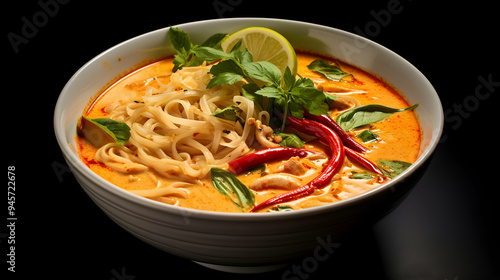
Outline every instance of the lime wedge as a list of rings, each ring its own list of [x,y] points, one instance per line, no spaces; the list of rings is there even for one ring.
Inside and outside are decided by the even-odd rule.
[[[268,28],[260,27],[250,27],[238,31],[225,38],[221,44],[222,50],[228,53],[241,38],[242,42],[242,48],[247,48],[253,57],[253,61],[267,61],[277,66],[283,74],[288,65],[293,75],[297,70],[297,59],[293,47],[284,36],[275,31]]]

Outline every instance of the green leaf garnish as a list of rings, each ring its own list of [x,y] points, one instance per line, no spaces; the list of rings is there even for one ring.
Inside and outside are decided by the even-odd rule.
[[[207,88],[211,88],[217,86],[229,85],[234,84],[242,80],[243,76],[242,76],[235,73],[225,72],[218,75],[211,79],[207,85]]]
[[[216,33],[208,38],[205,42],[203,42],[201,46],[204,47],[208,47],[216,49],[221,49],[221,44],[223,39],[229,35],[226,33]]]
[[[408,168],[412,164],[407,162],[395,160],[379,160],[378,159],[377,164],[381,170],[384,174],[386,176],[390,178],[393,178],[400,174]]]
[[[212,50],[219,50],[223,53],[220,49],[221,49],[220,44],[223,38],[227,37],[227,34],[217,33],[208,38],[201,46],[197,45],[193,45],[188,34],[184,31],[180,29],[174,27],[170,27],[168,34],[169,38],[177,53],[174,57],[173,65],[174,63],[173,73],[180,69],[184,67],[201,65],[206,59],[200,57],[196,55],[197,49],[202,48],[208,48]],[[210,62],[217,60],[215,59],[213,60],[206,60]]]
[[[278,67],[271,63],[266,61],[260,61],[256,62],[247,62],[243,64],[244,69],[245,69],[249,76],[253,78],[275,86],[280,88],[281,82],[281,72]]]
[[[300,137],[293,133],[288,133],[279,132],[272,134],[276,136],[281,136],[282,140],[279,144],[283,147],[288,147],[301,148],[303,147],[305,143]]]
[[[215,112],[210,115],[226,120],[233,121],[235,122],[239,120],[239,121],[244,122],[244,120],[238,114],[244,111],[236,105],[231,105],[231,106],[221,109],[217,108]]]
[[[310,63],[307,67],[312,71],[320,73],[324,75],[327,79],[335,81],[339,81],[344,77],[350,74],[342,70],[337,66],[320,59],[317,59]]]
[[[376,176],[372,174],[364,171],[363,172],[351,171],[350,179],[374,179],[375,177]]]
[[[254,61],[252,56],[247,49],[241,49],[242,40],[238,41],[228,54],[219,49],[211,46],[195,46],[186,38],[187,34],[182,33],[179,29],[171,28],[171,40],[177,40],[173,44],[178,53],[174,60],[174,71],[183,66],[193,65],[194,61],[199,64],[199,60],[215,61],[223,60],[211,67],[210,73],[214,76],[208,83],[207,88],[235,84],[243,80],[245,84],[241,86],[243,95],[256,103],[257,107],[268,110],[273,120],[273,106],[279,107],[284,115],[281,125],[281,130],[284,130],[287,113],[298,118],[303,118],[303,112],[304,108],[310,113],[314,115],[327,114],[329,105],[336,97],[318,90],[310,78],[297,77],[287,66],[283,74],[276,65],[266,61]],[[212,40],[216,42],[220,38],[218,37]]]
[[[255,167],[248,169],[246,172],[247,175],[252,173],[255,172],[260,172],[261,176],[263,176],[267,173],[265,173],[266,169],[266,165],[264,164],[260,164],[262,165],[259,165]]]
[[[285,205],[277,205],[273,207],[269,210],[272,212],[280,212],[293,211],[293,208],[289,206]]]
[[[82,116],[82,118],[91,123],[112,137],[117,144],[124,145],[127,143],[130,137],[130,127],[126,123],[107,118],[100,118],[92,119]]]
[[[355,136],[361,139],[363,143],[367,143],[376,142],[380,137],[376,134],[370,130],[369,131],[368,129]]]
[[[231,173],[220,168],[211,168],[211,178],[213,186],[221,193],[230,199],[240,210],[244,211],[248,210],[254,206],[255,202],[254,196],[252,192]]]
[[[208,61],[214,61],[220,59],[224,59],[231,58],[232,56],[219,49],[217,49],[210,47],[198,47],[193,50],[193,53],[197,55],[199,57],[204,59]]]
[[[399,109],[388,107],[381,105],[373,104],[356,107],[344,112],[337,116],[336,121],[339,126],[346,131],[356,128],[362,127],[382,120],[397,112],[401,112],[415,109],[418,105],[418,103],[410,107],[403,109]]]
[[[291,96],[291,101],[305,108],[310,114],[316,115],[327,114],[329,109],[328,104],[326,101],[326,95],[321,91],[316,89],[314,86],[310,87],[298,87],[294,87],[289,93]],[[292,111],[293,116],[297,117],[302,116],[303,112],[300,112],[298,116]]]
[[[264,97],[273,98],[280,98],[282,97],[282,93],[278,88],[270,86],[266,86],[268,87],[264,87],[256,91],[255,92],[255,93]]]

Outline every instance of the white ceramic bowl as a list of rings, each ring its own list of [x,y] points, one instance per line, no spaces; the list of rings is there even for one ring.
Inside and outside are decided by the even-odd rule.
[[[203,21],[177,25],[189,34],[194,42],[202,42],[210,35],[217,32],[231,33],[248,26],[263,26],[276,30],[285,36],[295,48],[329,54],[352,63],[382,77],[403,92],[411,104],[420,103],[416,110],[423,130],[423,143],[419,159],[402,174],[381,187],[356,197],[332,204],[298,211],[271,213],[243,214],[220,213],[181,208],[157,202],[134,195],[100,178],[82,163],[77,154],[75,140],[76,123],[89,99],[114,78],[148,61],[161,58],[175,53],[167,37],[168,28],[157,30],[131,39],[113,47],[98,55],[78,70],[62,90],[55,109],[54,120],[55,133],[63,154],[75,177],[92,200],[114,221],[141,240],[169,253],[186,258],[215,269],[236,272],[259,272],[277,268],[300,256],[312,253],[314,249],[331,242],[356,227],[374,221],[398,205],[423,173],[440,137],[443,126],[443,114],[439,97],[427,79],[411,64],[390,50],[364,38],[341,30],[309,23],[276,19],[250,18],[234,18]]]

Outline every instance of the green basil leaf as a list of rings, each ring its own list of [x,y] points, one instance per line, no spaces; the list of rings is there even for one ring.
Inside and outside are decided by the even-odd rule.
[[[215,112],[210,115],[226,120],[233,121],[242,120],[242,118],[237,114],[242,112],[243,110],[237,106],[233,105],[230,106],[223,109],[221,109],[217,108]]]
[[[177,53],[174,55],[174,59],[173,64],[174,64],[173,73],[180,69],[188,63],[191,53],[192,44],[189,36],[186,32],[180,29],[174,27],[170,27],[168,34],[169,38]]]
[[[264,164],[260,164],[262,165],[259,165],[255,167],[251,168],[246,171],[246,174],[250,174],[254,172],[260,172],[262,177],[263,175],[264,177],[266,169],[266,165]]]
[[[171,42],[177,52],[184,50],[186,53],[190,50],[192,45],[190,39],[189,35],[184,31],[178,28],[172,27],[171,26],[168,32],[168,35]]]
[[[268,87],[264,87],[259,90],[258,89],[255,93],[265,97],[272,98],[279,98],[282,96],[282,92],[275,87],[273,86],[266,86]]]
[[[367,129],[359,134],[355,136],[359,138],[364,142],[362,143],[368,143],[375,142],[380,138],[378,135]]]
[[[292,101],[304,107],[310,114],[316,115],[327,114],[329,108],[326,102],[325,94],[321,91],[320,91],[313,87],[294,87],[290,92]]]
[[[216,75],[212,78],[207,85],[207,88],[212,88],[219,85],[222,86],[230,84],[234,84],[242,80],[243,76],[233,73],[227,72]]]
[[[297,118],[302,119],[304,118],[304,111],[302,103],[304,102],[300,101],[299,102],[300,98],[295,98],[294,97],[293,102],[288,102],[288,110],[291,115]],[[284,126],[282,125],[281,129],[282,131],[284,130]],[[276,102],[279,103],[283,103],[287,101],[283,101],[281,102]],[[285,122],[285,120],[282,121]],[[280,101],[282,100],[277,100]],[[285,108],[287,107],[282,107]]]
[[[264,82],[269,83],[277,87],[281,87],[281,72],[278,67],[271,63],[266,61],[260,61],[256,62],[252,62],[243,64],[243,66],[246,70],[249,76]]]
[[[84,116],[81,116],[85,119],[98,127],[104,131],[108,134],[114,139],[117,144],[124,145],[127,143],[130,137],[130,127],[126,123],[107,118],[102,118],[90,119]]]
[[[290,68],[287,66],[283,75],[284,85],[285,86],[284,90],[287,91],[292,90],[290,89],[294,88],[296,80],[295,76],[292,74]]]
[[[251,53],[245,48],[246,49],[236,51],[232,51],[231,53],[236,61],[241,64],[250,63],[253,61],[253,57]]]
[[[194,49],[193,52],[195,54],[199,57],[204,59],[205,60],[209,61],[213,61],[221,59],[225,59],[232,58],[232,55],[228,54],[221,50],[210,47],[206,47],[202,46]]]
[[[250,83],[252,84],[246,84],[242,85],[242,95],[247,98],[255,102],[255,103],[262,112],[263,108],[263,96],[256,94],[256,93],[260,88],[254,83]]]
[[[336,121],[339,126],[346,131],[356,128],[365,126],[382,120],[397,112],[400,112],[415,109],[418,105],[418,103],[410,107],[403,109],[399,109],[388,107],[381,105],[373,104],[356,107],[344,112],[337,116]]]
[[[241,48],[243,40],[241,39],[240,38],[232,48],[231,47],[230,53],[235,53],[241,50]]]
[[[318,72],[324,75],[327,79],[335,81],[339,81],[344,77],[350,74],[348,73],[343,71],[338,67],[323,60],[319,59],[312,61],[307,67],[308,67],[311,71]]]
[[[353,179],[374,179],[375,177],[376,176],[367,172],[361,172],[351,171],[351,173],[350,178]]]
[[[395,160],[378,160],[377,163],[378,166],[384,174],[386,176],[390,178],[393,178],[400,174],[408,168],[412,164],[407,162]]]
[[[175,72],[183,67],[188,62],[189,56],[185,50],[183,49],[181,50],[180,50],[174,55],[174,59],[173,62],[174,66],[172,71]]]
[[[202,65],[205,60],[205,59],[195,56],[191,56],[189,60],[186,62],[184,66],[189,67]]]
[[[242,80],[244,76],[243,70],[235,61],[231,60],[224,60],[211,67],[210,73],[215,76],[208,82],[207,88],[211,88],[215,86],[220,85],[234,84]]]
[[[305,142],[297,135],[293,133],[289,133],[277,132],[272,135],[281,136],[282,140],[279,144],[283,147],[288,147],[301,148],[304,146]]]
[[[295,83],[294,87],[303,88],[315,88],[315,84],[314,83],[311,79],[302,77],[298,73],[299,78]]]
[[[210,72],[210,73],[214,75],[218,75],[224,73],[232,73],[237,74],[242,76],[244,75],[244,71],[243,70],[235,61],[231,60],[224,60],[211,67]]]
[[[230,199],[240,210],[245,211],[253,207],[255,203],[255,199],[253,193],[231,173],[220,168],[211,168],[211,179],[214,186],[218,191]]]
[[[201,46],[193,45],[188,34],[184,31],[174,27],[170,27],[168,34],[169,38],[177,53],[174,56],[174,64],[173,73],[185,66],[197,66],[202,64],[205,60],[211,62],[221,58],[220,56],[225,57],[228,55],[221,50],[220,44],[223,38],[227,37],[227,34],[217,33],[208,38]]]
[[[289,206],[285,205],[278,205],[273,207],[269,210],[272,212],[280,212],[293,211],[293,208]]]
[[[226,33],[216,33],[208,38],[201,46],[204,47],[209,47],[217,49],[221,49],[221,43],[224,38],[228,36],[228,34]]]
[[[332,104],[335,100],[339,98],[339,97],[336,96],[332,94],[324,92],[325,98],[328,105]]]
[[[336,97],[317,90],[314,83],[311,79],[299,76],[296,80],[296,75],[289,68],[282,74],[276,65],[266,61],[253,62],[253,58],[246,48],[241,48],[242,40],[236,43],[229,53],[222,52],[219,45],[226,35],[216,34],[209,38],[202,46],[192,45],[188,35],[179,29],[171,28],[169,35],[178,53],[174,58],[174,72],[184,66],[192,66],[201,64],[204,60],[211,61],[222,59],[222,61],[211,67],[210,72],[213,76],[206,88],[210,88],[220,85],[234,84],[242,80],[249,82],[241,87],[244,96],[254,101],[261,109],[266,103],[268,109],[272,111],[273,105],[280,106],[282,111],[303,119],[303,107],[313,115],[327,114],[329,105]],[[286,126],[283,118],[281,127]]]

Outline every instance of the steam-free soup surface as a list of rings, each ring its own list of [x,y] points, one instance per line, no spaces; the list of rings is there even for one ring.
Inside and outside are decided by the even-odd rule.
[[[373,162],[379,160],[395,160],[413,163],[418,157],[421,139],[421,130],[414,111],[406,111],[392,115],[384,120],[349,132],[354,139],[371,150],[363,155]],[[302,52],[297,52],[298,72],[301,76],[311,78],[317,84],[318,88],[340,97],[348,103],[354,99],[361,105],[372,104],[380,104],[395,108],[406,108],[411,106],[398,92],[376,77],[349,64],[337,62],[344,71],[353,75],[342,81],[330,81],[320,74],[311,71],[306,67],[314,60],[320,58],[333,63],[332,59]],[[116,82],[96,98],[83,115],[92,118],[104,118],[109,117],[112,107],[121,102],[140,102],[147,87],[159,87],[160,83],[168,84],[173,66],[173,58],[169,57],[138,69]],[[378,187],[385,181],[380,178],[368,179],[353,179],[351,175],[365,171],[360,167],[346,161],[340,173],[336,175],[331,184],[307,197],[284,204],[294,209],[299,209],[331,203],[355,196]],[[126,190],[148,190],[175,183],[153,170],[141,171],[117,172],[94,158],[97,149],[84,138],[77,137],[81,160],[92,170],[106,180]],[[186,197],[176,194],[155,198],[155,200],[183,207],[213,211],[234,212],[242,212],[230,200],[214,188],[209,177],[201,179],[185,179],[193,184],[186,188],[190,194]],[[320,157],[315,159],[296,159],[307,170],[302,174],[294,175],[303,185],[317,176],[329,159]],[[253,191],[256,205],[287,190],[273,188]],[[369,143],[364,143],[355,136],[367,129],[379,135],[379,140]],[[280,173],[288,160],[267,163],[265,174]],[[304,144],[306,149],[315,150],[325,154],[329,153],[328,148],[315,139]],[[247,186],[262,175],[262,171],[238,175],[239,179]],[[335,107],[330,111],[333,118],[343,110]],[[256,144],[255,149],[263,149]]]

